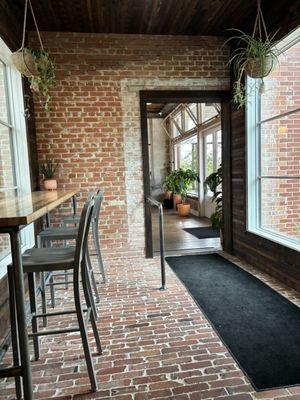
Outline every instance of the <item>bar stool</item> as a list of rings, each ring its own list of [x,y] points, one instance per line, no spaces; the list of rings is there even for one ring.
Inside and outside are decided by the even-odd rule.
[[[102,276],[102,283],[106,283],[106,278],[104,266],[100,248],[99,227],[99,218],[102,202],[101,200],[101,204],[99,206],[99,211],[96,215],[96,211],[95,214],[95,218],[92,219],[92,230],[93,242],[96,253],[99,269]],[[62,225],[64,226],[73,225],[77,226],[76,225],[78,222],[78,215],[77,215],[73,213],[73,215],[63,217],[62,220]],[[104,189],[99,189],[96,195],[101,194],[102,194],[102,201],[103,199],[104,193]],[[93,197],[93,192],[90,192],[88,196],[92,195]]]
[[[56,227],[46,228],[37,235],[38,248],[45,247],[45,244],[49,245],[52,241],[64,241],[76,239],[78,232],[78,226],[72,227],[65,226],[63,227]],[[51,273],[46,277],[44,273],[41,274],[41,286],[42,302],[43,312],[46,313],[47,309],[47,304],[45,292],[46,285],[50,286],[51,294],[51,301],[52,307],[55,307],[55,300],[54,285],[61,285],[67,283],[67,281],[63,282],[54,282],[52,277],[63,275],[66,277],[68,276],[68,271],[63,272],[59,271]],[[92,228],[95,224],[98,227],[99,214],[103,198],[103,193],[99,190],[94,199],[94,206],[92,216]],[[87,248],[87,259],[88,271],[93,287],[97,303],[100,301],[98,290],[88,250]],[[48,325],[46,316],[44,319],[44,326]],[[92,305],[96,314],[96,308],[93,301]],[[88,196],[91,198],[93,194]]]
[[[35,358],[37,361],[40,355],[39,342],[39,336],[59,334],[73,332],[80,332],[82,341],[87,368],[92,390],[97,391],[97,384],[92,357],[88,341],[87,328],[87,323],[90,319],[98,352],[100,355],[102,352],[101,345],[96,323],[92,302],[91,286],[89,281],[86,258],[88,237],[94,205],[94,201],[90,200],[84,206],[81,214],[76,241],[76,247],[68,247],[34,248],[26,251],[22,257],[24,272],[28,274],[31,316],[32,332],[29,336],[33,337]],[[35,275],[38,272],[44,272],[59,271],[65,269],[73,272],[73,290],[74,294],[75,310],[67,310],[48,313],[38,313],[37,309]],[[78,323],[78,327],[73,328],[46,330],[39,331],[38,318],[48,317],[62,315],[68,315],[76,313]],[[14,362],[19,362],[17,330],[16,321],[12,313],[12,334]],[[10,309],[13,310],[15,287],[12,263],[8,267],[8,275],[10,299]],[[81,281],[86,304],[86,309],[83,309],[80,293],[80,281]],[[21,398],[20,380],[17,377],[17,399]]]

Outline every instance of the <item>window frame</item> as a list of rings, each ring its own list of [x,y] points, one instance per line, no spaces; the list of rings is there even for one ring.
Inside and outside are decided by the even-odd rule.
[[[12,157],[14,166],[15,182],[15,186],[8,189],[0,189],[0,191],[14,190],[23,195],[31,192],[31,183],[29,165],[27,134],[24,112],[23,87],[21,74],[11,64],[10,57],[11,51],[0,37],[0,58],[5,66],[6,79],[7,103],[9,119],[9,123],[4,125],[10,126],[12,138]],[[34,225],[30,224],[21,230],[21,252],[34,246]],[[0,260],[0,280],[6,273],[6,266],[12,261],[10,252]]]
[[[261,177],[261,138],[260,129],[261,125],[269,119],[261,121],[261,105],[259,91],[259,81],[247,76],[246,81],[248,104],[246,115],[246,151],[247,155],[246,162],[246,175],[247,179],[246,190],[246,230],[257,235],[294,250],[300,251],[300,240],[294,239],[261,226],[261,213],[262,209],[261,198],[261,189],[262,179],[269,179]],[[281,40],[276,47],[279,53],[283,53],[300,41],[299,34],[299,27]],[[277,114],[270,118],[279,119],[283,114]],[[297,107],[291,113],[297,113]]]

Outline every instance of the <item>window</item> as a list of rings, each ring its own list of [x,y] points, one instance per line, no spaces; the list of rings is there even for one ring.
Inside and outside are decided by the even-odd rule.
[[[219,128],[215,128],[214,132],[208,134],[204,137],[205,151],[204,163],[205,165],[204,169],[205,173],[205,178],[211,174],[211,173],[216,172],[221,163],[222,159],[222,139],[221,130],[216,130]]]
[[[196,127],[197,121],[198,120],[197,115],[197,104],[195,103],[191,104],[188,104],[186,108],[184,116],[185,126],[185,131],[188,131]]]
[[[175,150],[177,154],[176,160],[176,168],[191,169],[198,172],[198,144],[197,135],[195,135],[175,145]],[[189,193],[196,195],[198,195],[198,183],[194,182],[189,189]]]
[[[299,198],[300,188],[300,61],[300,27],[277,46],[280,51],[279,63],[269,76],[264,79],[264,87],[259,80],[248,79],[247,84],[250,101],[247,117],[248,167],[248,230],[285,245],[300,250],[300,202]]]
[[[0,200],[5,196],[13,195],[17,192],[22,193],[30,192],[30,181],[28,156],[26,130],[24,116],[24,110],[21,75],[13,68],[9,64],[10,50],[0,38]],[[5,273],[7,264],[11,261],[10,254],[9,234],[0,234],[0,279]],[[33,227],[29,226],[22,230],[21,239],[22,250],[34,245]]]

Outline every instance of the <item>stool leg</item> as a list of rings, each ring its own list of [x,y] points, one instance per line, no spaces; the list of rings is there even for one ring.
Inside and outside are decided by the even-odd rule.
[[[37,334],[38,330],[38,320],[36,317],[37,310],[36,291],[36,284],[35,273],[30,272],[28,275],[29,294],[30,300],[30,306],[32,317],[32,332]],[[35,355],[35,360],[38,360],[40,356],[39,343],[39,339],[37,336],[33,336],[34,351]]]
[[[96,302],[99,303],[100,301],[99,294],[96,281],[95,278],[91,261],[89,254],[89,252],[87,248],[86,259],[86,263],[88,267],[89,274],[91,281],[92,284],[94,289],[94,293],[96,298]]]
[[[91,314],[90,318],[93,331],[97,348],[98,352],[98,354],[102,354],[102,349],[99,335],[96,323],[96,316],[95,314],[92,306],[91,293],[88,288],[88,284],[87,283],[89,278],[88,273],[88,271],[86,265],[82,269],[82,282],[84,294],[87,306],[87,307],[91,309]]]
[[[41,283],[40,281],[41,293],[42,307],[42,311],[45,315],[47,312],[47,308],[46,289],[46,284],[45,273],[43,272],[40,273],[40,277]],[[37,239],[37,246],[38,248],[42,248],[43,246],[43,244],[40,236],[38,234]],[[47,327],[48,323],[48,320],[46,316],[44,316],[43,319],[43,326],[46,327]]]
[[[88,341],[88,337],[84,318],[83,314],[81,301],[80,297],[79,280],[79,275],[78,270],[74,272],[74,284],[73,288],[74,292],[74,297],[77,317],[81,336],[87,367],[88,372],[91,385],[92,391],[97,391],[98,387],[95,374],[93,362]]]
[[[51,304],[52,308],[55,308],[56,303],[55,298],[55,291],[53,283],[54,283],[54,278],[52,274],[51,273],[49,281],[50,285],[50,290]],[[46,240],[47,247],[51,247],[52,245],[51,241],[50,240]]]
[[[96,307],[95,303],[92,289],[91,284],[91,278],[89,266],[89,261],[87,255],[87,253],[85,259],[86,260],[84,260],[88,275],[87,284],[87,285],[91,299],[91,305],[93,309],[95,315],[97,320],[97,314]],[[96,286],[96,291],[98,294],[97,288]]]
[[[19,343],[18,334],[17,320],[15,306],[15,289],[13,273],[12,268],[14,267],[8,267],[8,273],[9,295],[9,307],[10,311],[11,329],[12,346],[13,354],[13,360],[14,366],[20,365]],[[23,398],[23,394],[21,382],[22,377],[15,377],[16,393],[16,398],[19,400]]]
[[[41,280],[41,289],[42,307],[42,311],[45,315],[47,313],[47,308],[46,289],[46,283],[45,272],[41,272],[41,276],[40,274]],[[47,327],[48,323],[48,318],[45,316],[43,318],[43,326],[46,327]]]
[[[96,250],[97,258],[100,271],[100,272],[102,275],[102,283],[106,283],[106,278],[103,261],[102,258],[100,248],[100,244],[98,228],[96,224],[94,223],[92,223],[92,228],[94,245]]]

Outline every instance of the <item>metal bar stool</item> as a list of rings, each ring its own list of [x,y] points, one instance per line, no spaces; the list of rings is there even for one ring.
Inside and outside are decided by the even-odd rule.
[[[66,226],[62,227],[57,227],[45,228],[37,237],[38,248],[42,248],[47,242],[47,247],[53,241],[63,241],[65,244],[67,240],[76,239],[78,232],[78,227],[71,227]],[[46,294],[45,296],[46,285],[50,286],[51,294],[51,301],[52,307],[55,307],[55,299],[54,286],[64,284],[67,282],[54,282],[52,277],[62,275],[67,276],[68,270],[63,272],[55,272],[51,273],[46,277],[44,273],[41,274],[41,284],[42,300],[43,312],[46,313],[47,307]],[[99,215],[103,197],[103,193],[99,191],[94,200],[94,206],[92,216],[92,228],[96,224],[98,224]],[[87,260],[88,270],[93,287],[97,303],[100,301],[97,285],[94,274],[91,261],[89,256],[89,252],[87,247]],[[47,318],[44,316],[44,326],[47,326]],[[96,308],[93,301],[92,305],[96,315]]]
[[[106,278],[104,266],[100,248],[99,227],[99,218],[102,202],[101,200],[98,213],[95,212],[95,218],[92,219],[92,226],[93,242],[96,253],[99,269],[102,276],[102,283],[106,283]],[[72,225],[76,225],[78,222],[78,216],[74,214],[73,215],[64,217],[62,218],[62,222],[63,226]],[[103,201],[104,191],[103,189],[99,189],[96,195],[101,194],[102,194],[102,199]],[[94,194],[90,192],[89,196]]]
[[[75,247],[45,248],[34,248],[26,251],[22,257],[24,272],[28,274],[31,315],[32,332],[29,336],[33,337],[35,358],[38,361],[40,353],[39,344],[39,336],[59,334],[71,332],[80,332],[82,341],[87,368],[92,390],[97,391],[97,384],[92,357],[88,341],[87,328],[87,323],[90,319],[98,352],[100,355],[102,352],[101,345],[96,323],[96,319],[92,305],[92,296],[88,273],[86,260],[88,236],[94,206],[94,202],[91,200],[84,205],[80,220]],[[73,272],[73,289],[75,306],[75,310],[67,310],[48,313],[38,313],[37,310],[35,276],[37,272],[45,272],[58,271],[65,269]],[[38,318],[48,317],[62,315],[68,315],[76,313],[78,323],[78,327],[73,328],[46,330],[39,331]],[[14,363],[19,362],[18,342],[16,321],[12,313],[12,334]],[[13,268],[12,264],[8,266],[8,273],[10,300],[11,310],[14,310],[14,284]],[[81,281],[87,309],[83,309],[80,293],[80,283]],[[21,398],[20,378],[15,378],[18,380],[17,385],[17,399]]]

